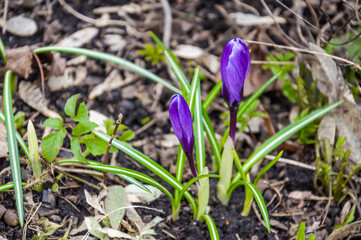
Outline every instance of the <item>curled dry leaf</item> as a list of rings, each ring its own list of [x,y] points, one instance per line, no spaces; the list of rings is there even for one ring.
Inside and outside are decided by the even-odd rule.
[[[351,92],[346,85],[341,71],[332,59],[325,56],[317,55],[311,63],[313,77],[317,82],[317,87],[323,94],[327,96],[330,104],[331,104],[337,101],[343,100],[344,102],[339,108],[334,110],[330,115],[335,119],[338,136],[346,136],[345,146],[344,147],[351,150],[350,157],[355,163],[361,163],[361,113],[353,97]],[[309,49],[322,53],[326,52],[318,46],[311,43]]]
[[[34,35],[37,31],[37,26],[35,21],[29,18],[28,18],[21,16],[16,16],[6,21],[6,30],[11,33],[17,36],[24,37],[29,37]]]
[[[40,88],[35,84],[30,82],[25,81],[21,81],[19,85],[19,95],[21,99],[31,107],[43,114],[45,116],[49,118],[57,118],[62,119],[62,117],[56,112],[51,110],[47,107],[49,100],[45,99],[43,99]]]

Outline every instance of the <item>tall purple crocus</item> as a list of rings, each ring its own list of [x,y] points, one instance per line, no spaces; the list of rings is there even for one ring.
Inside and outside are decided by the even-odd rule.
[[[230,136],[234,143],[235,141],[235,137],[236,123],[237,113],[238,107],[242,99],[243,95],[244,82],[249,71],[250,65],[250,57],[249,50],[245,43],[241,39],[237,38],[229,41],[226,45],[223,52],[221,60],[222,92],[223,97],[228,105],[230,110]]]
[[[169,115],[171,124],[178,139],[188,159],[190,168],[193,175],[195,178],[197,175],[197,170],[193,158],[194,135],[193,132],[193,124],[191,115],[190,110],[184,98],[180,94],[176,94],[172,96],[171,101],[169,108]]]

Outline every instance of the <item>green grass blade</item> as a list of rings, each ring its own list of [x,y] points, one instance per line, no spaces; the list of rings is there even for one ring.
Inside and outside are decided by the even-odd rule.
[[[208,109],[210,105],[213,101],[222,87],[222,82],[221,80],[217,82],[211,90],[206,98],[203,102],[203,109],[206,110]]]
[[[4,61],[5,65],[7,65],[7,60],[6,56],[5,47],[3,42],[1,38],[0,39],[0,53]]]
[[[183,188],[180,192],[178,201],[180,201],[184,194],[192,184],[193,184],[197,181],[203,178],[208,177],[218,178],[221,176],[217,175],[211,174],[206,174],[204,175],[200,175],[194,178],[193,178],[185,184]]]
[[[194,76],[192,82],[190,93],[190,98],[189,103],[191,107],[191,112],[193,117],[194,125],[194,135],[195,141],[196,155],[197,169],[198,173],[202,172],[202,171],[205,166],[205,155],[204,134],[202,116],[202,110],[203,112],[201,97],[200,86],[199,71],[199,67],[197,67],[194,72]]]
[[[280,159],[283,153],[283,151],[281,151],[271,162],[267,164],[257,176],[256,179],[255,179],[253,184],[256,185],[257,185],[258,182],[264,174],[265,173]]]
[[[0,186],[0,192],[7,190],[13,189],[14,187],[14,186],[13,182],[9,183],[8,183]],[[28,184],[23,182],[22,181],[22,186],[26,186]]]
[[[305,222],[301,222],[301,223],[298,229],[297,233],[296,240],[306,240],[305,235],[305,228],[306,224]]]
[[[237,113],[237,122],[247,109],[255,100],[259,98],[259,97],[270,85],[276,81],[281,74],[283,72],[279,72],[271,78],[258,89],[252,94],[238,110]],[[229,134],[229,126],[228,126],[222,138],[222,142],[221,144],[223,147],[223,145],[227,139],[227,137]]]
[[[112,145],[120,150],[137,161],[157,175],[173,187],[180,191],[181,191],[183,186],[172,175],[156,162],[137,150],[133,148],[129,145],[116,139],[113,138]],[[100,138],[109,143],[111,137],[99,131],[94,130],[93,133]],[[190,204],[192,205],[194,212],[196,212],[196,206],[193,198],[188,191],[187,193],[186,191],[185,196]]]
[[[11,85],[12,80],[13,82],[14,76],[10,70],[6,72],[4,80],[3,98],[4,106],[5,118],[5,122],[7,133],[7,138],[9,153],[10,163],[15,195],[17,209],[20,226],[23,227],[24,221],[24,217],[23,194],[22,189],[21,174],[16,136],[16,132],[14,120],[12,100]]]
[[[16,139],[18,143],[22,149],[28,159],[30,159],[30,153],[28,148],[26,144],[19,133],[17,131],[16,134]],[[0,110],[0,119],[4,124],[5,122],[5,117],[4,113]]]
[[[152,193],[149,189],[140,182],[134,178],[132,177],[127,176],[122,174],[114,174],[121,178],[132,184],[133,184],[138,187],[147,192]]]
[[[161,48],[164,52],[164,54],[170,65],[173,72],[177,78],[180,83],[182,87],[187,93],[188,95],[190,92],[190,85],[186,77],[181,69],[180,69],[178,61],[176,59],[172,53],[162,42],[153,32],[150,32],[150,34],[153,39]]]
[[[212,216],[207,215],[203,215],[202,214],[201,219],[204,219],[207,225],[211,239],[212,240],[220,240],[220,238],[218,232],[218,231],[214,222],[212,218],[210,217]]]
[[[342,100],[338,102],[334,103],[318,110],[314,111],[305,117],[294,123],[286,127],[271,137],[263,143],[260,147],[255,150],[243,165],[243,169],[245,173],[256,163],[265,156],[276,148],[291,136],[296,133],[304,127],[319,118],[323,116],[343,103]],[[236,183],[241,177],[241,176],[238,172],[232,180],[232,184]]]
[[[92,50],[81,48],[60,47],[54,46],[49,47],[44,47],[33,50],[37,54],[39,54],[54,51],[75,54],[84,55],[93,58],[106,61],[111,62],[126,68],[154,81],[161,84],[175,93],[182,94],[180,90],[169,83],[163,79],[149,71],[131,62],[119,57],[110,54]]]
[[[217,168],[219,169],[221,161],[221,149],[219,144],[215,136],[215,133],[211,124],[211,122],[207,113],[205,112],[207,111],[203,111],[203,126],[205,131],[213,153]]]
[[[251,190],[253,196],[256,201],[264,220],[268,232],[270,232],[270,224],[268,212],[263,197],[261,193],[257,188],[256,186],[251,183],[243,181],[239,181],[237,182],[231,186],[230,192],[233,192],[235,188],[239,187],[239,186],[243,185],[249,189],[250,190]]]

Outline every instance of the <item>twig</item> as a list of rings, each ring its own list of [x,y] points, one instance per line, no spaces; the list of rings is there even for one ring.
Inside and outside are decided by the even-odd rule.
[[[277,27],[281,32],[284,37],[294,45],[299,46],[297,47],[301,47],[301,45],[295,41],[290,37],[286,34],[282,28],[276,20],[273,14],[267,5],[264,0],[261,0],[261,2],[264,7],[268,13],[272,18]]]
[[[6,22],[8,10],[9,0],[5,0],[4,5],[3,21],[3,26],[2,24],[3,31],[2,29],[2,34],[5,34],[6,32]]]
[[[153,119],[143,126],[134,132],[135,135],[137,135],[141,133],[149,128],[156,123],[157,119],[155,118]]]
[[[312,166],[310,166],[310,165],[295,161],[295,160],[285,158],[281,158],[277,161],[280,162],[285,163],[291,165],[303,168],[314,171],[316,170],[316,167]],[[267,155],[264,157],[268,160],[272,160],[276,157],[272,155]]]
[[[323,214],[324,215],[322,220],[321,225],[323,225],[327,217],[328,212],[331,204],[332,198],[332,182],[330,179],[329,184],[329,195],[327,204],[325,210]]]
[[[289,46],[279,45],[276,44],[263,42],[251,40],[244,40],[244,42],[249,43],[251,43],[269,46],[277,48],[285,49],[298,52],[308,53],[310,54],[323,56],[331,58],[335,60],[343,62],[353,66],[359,70],[361,70],[361,69],[360,65],[346,59],[325,53],[318,52],[310,50],[299,48]]]
[[[170,37],[171,39],[172,25],[172,18],[170,6],[168,0],[161,0],[162,5],[164,12],[164,21],[163,38],[163,42],[166,47],[169,47]]]
[[[251,64],[256,65],[261,65],[265,64],[274,65],[295,65],[295,62],[291,61],[269,61],[255,60],[251,60]]]
[[[215,4],[215,7],[229,23],[230,24],[234,27],[237,33],[237,35],[243,39],[245,39],[245,37],[237,23],[231,18],[225,9],[221,6],[217,4]]]
[[[81,20],[92,24],[98,27],[104,27],[108,25],[128,26],[130,26],[131,25],[127,22],[119,20],[111,20],[95,19],[88,17],[80,13],[75,10],[63,0],[58,0],[59,2],[65,10],[66,10],[71,14],[77,18]]]
[[[266,229],[267,227],[259,212],[258,213],[258,209],[257,209],[255,201],[253,201],[252,206],[253,211],[254,211],[259,222],[261,222],[262,226],[263,225]],[[270,230],[271,232],[276,234],[278,232],[274,230],[275,229],[270,228]]]
[[[39,209],[42,204],[42,203],[41,201],[33,213],[27,220],[24,226],[23,233],[23,239],[27,239],[26,238],[27,227],[30,222],[34,217],[36,213],[37,213]],[[30,212],[32,211],[34,206],[33,206],[30,211]]]
[[[42,67],[41,62],[37,54],[35,53],[33,53],[39,68],[40,72],[41,79],[42,89],[42,94],[44,100],[45,98],[45,85],[44,72]]]
[[[117,119],[116,124],[112,135],[110,140],[109,141],[106,152],[102,159],[102,163],[107,164],[109,164],[109,159],[108,157],[110,149],[112,145],[112,142],[116,134],[118,128],[122,121],[123,115],[120,113],[118,116],[118,121]]]
[[[62,171],[64,170],[60,170],[63,168],[58,169],[60,168],[57,166],[55,166],[55,170],[61,173],[78,181],[88,185],[89,186],[94,188],[99,191],[100,189],[99,187],[93,184],[78,177],[73,175],[66,172],[64,171],[67,171],[68,170]]]

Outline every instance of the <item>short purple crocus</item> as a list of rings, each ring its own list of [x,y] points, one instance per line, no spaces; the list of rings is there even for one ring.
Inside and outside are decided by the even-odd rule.
[[[197,172],[193,158],[193,154],[194,138],[192,117],[187,103],[183,97],[178,94],[172,95],[171,102],[169,108],[169,116],[171,124],[178,139],[187,157],[189,162],[190,168],[194,177],[197,177]]]
[[[220,66],[222,81],[222,95],[229,107],[230,111],[231,118],[230,123],[230,136],[235,143],[235,139],[236,119],[238,107],[242,99],[243,95],[244,82],[249,71],[251,59],[250,58],[249,50],[245,43],[241,39],[237,38],[229,41],[226,45],[223,52],[221,60],[221,68]]]

